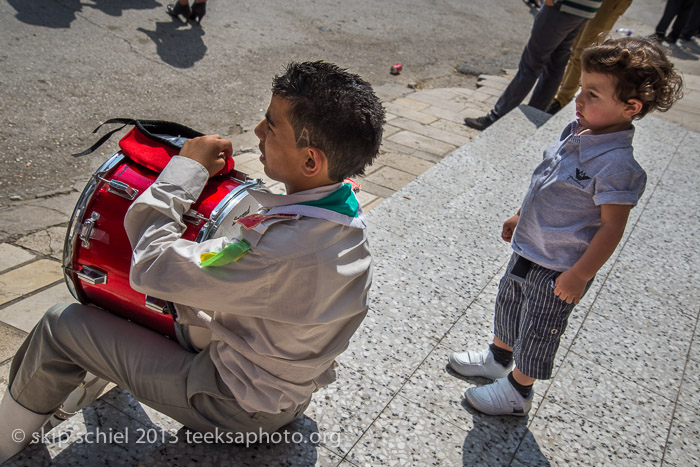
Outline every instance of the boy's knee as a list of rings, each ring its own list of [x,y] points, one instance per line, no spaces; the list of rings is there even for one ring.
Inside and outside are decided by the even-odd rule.
[[[61,329],[70,329],[74,326],[70,324],[76,319],[80,319],[76,317],[84,306],[76,303],[59,303],[52,306],[46,311],[39,324],[46,330],[49,330],[53,334],[59,333]]]

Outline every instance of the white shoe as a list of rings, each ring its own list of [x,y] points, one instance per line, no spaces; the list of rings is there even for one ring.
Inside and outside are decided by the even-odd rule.
[[[450,355],[449,359],[449,363],[452,369],[463,376],[479,376],[495,380],[506,376],[510,373],[513,363],[506,367],[495,361],[493,353],[489,347],[480,352],[473,351],[463,352],[456,352]]]
[[[33,440],[32,435],[40,429],[49,416],[46,414],[37,414],[27,409],[14,400],[8,389],[5,394],[0,405],[0,465],[19,452]]]
[[[521,394],[513,387],[506,377],[497,380],[493,383],[483,386],[470,388],[466,390],[465,397],[468,403],[473,407],[481,412],[491,415],[506,415],[523,416],[527,415],[531,408],[534,392],[532,389],[528,398],[523,398]]]

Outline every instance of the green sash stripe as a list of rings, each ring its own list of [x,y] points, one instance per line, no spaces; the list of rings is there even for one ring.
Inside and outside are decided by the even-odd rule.
[[[340,188],[324,198],[317,200],[299,203],[296,204],[311,206],[329,210],[354,218],[358,216],[359,212],[359,203],[353,193],[350,184],[344,183]]]

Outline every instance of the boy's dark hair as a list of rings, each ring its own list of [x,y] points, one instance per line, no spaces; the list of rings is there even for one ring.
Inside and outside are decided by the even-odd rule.
[[[673,65],[659,46],[649,39],[631,38],[609,39],[600,44],[589,47],[583,51],[581,57],[583,71],[613,75],[617,81],[616,93],[619,100],[626,103],[631,99],[638,99],[642,104],[642,110],[632,118],[639,119],[651,111],[656,110],[663,112],[669,110],[675,101],[682,97],[682,79],[676,72]]]
[[[290,104],[289,120],[294,130],[298,148],[312,146],[322,150],[327,155],[329,176],[332,180],[341,181],[348,177],[363,174],[366,166],[371,164],[378,153],[382,138],[385,110],[368,83],[358,76],[327,62],[316,62],[289,63],[284,74],[276,76],[273,81],[272,95],[288,100]]]

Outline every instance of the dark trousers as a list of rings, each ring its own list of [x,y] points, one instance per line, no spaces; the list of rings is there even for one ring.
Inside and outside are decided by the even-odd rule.
[[[587,20],[577,16],[560,12],[560,3],[552,7],[543,6],[535,18],[529,40],[522,54],[517,73],[497,102],[489,116],[494,120],[500,118],[521,104],[534,85],[535,87],[528,105],[544,111],[552,101],[560,84],[567,64],[570,57],[573,43],[577,35]]]
[[[656,27],[656,34],[665,35],[668,28],[673,20],[673,24],[671,30],[667,37],[669,41],[673,42],[678,39],[681,33],[687,34],[686,29],[687,23],[694,24],[696,19],[691,15],[698,12],[698,7],[694,5],[700,2],[697,0],[668,0],[662,17]]]

